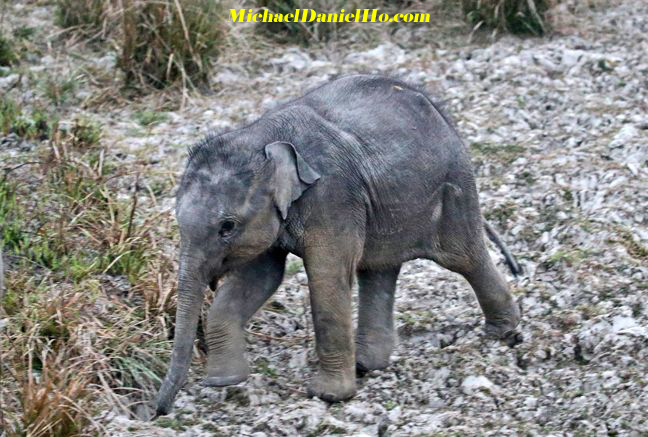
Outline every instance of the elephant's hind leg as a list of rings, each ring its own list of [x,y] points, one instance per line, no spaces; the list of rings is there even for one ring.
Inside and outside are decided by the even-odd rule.
[[[443,198],[435,214],[434,248],[431,258],[442,266],[465,277],[473,289],[486,319],[485,330],[487,334],[500,338],[508,338],[515,334],[515,329],[520,319],[520,310],[512,295],[506,282],[501,274],[496,268],[486,248],[481,215],[475,193],[473,195],[464,192],[455,184],[445,183],[441,188]]]
[[[357,273],[359,289],[358,327],[356,334],[356,369],[359,375],[371,370],[383,369],[388,366],[391,353],[394,347],[395,339],[393,315],[394,297],[397,278],[400,270],[400,266],[381,270],[361,270]]]

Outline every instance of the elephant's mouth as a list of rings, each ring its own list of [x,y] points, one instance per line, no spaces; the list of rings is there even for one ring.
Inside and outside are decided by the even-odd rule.
[[[229,261],[227,257],[225,257],[222,262],[220,267],[217,271],[213,273],[211,278],[208,283],[211,290],[215,291],[218,285],[219,280],[230,270],[231,266]]]
[[[211,290],[214,291],[216,290],[219,282],[228,271],[230,269],[222,268],[215,274],[214,274],[208,283]]]
[[[222,261],[220,268],[211,275],[211,278],[208,283],[211,290],[216,290],[219,280],[231,271],[231,270],[244,264],[245,259],[237,257],[231,256],[226,256]]]

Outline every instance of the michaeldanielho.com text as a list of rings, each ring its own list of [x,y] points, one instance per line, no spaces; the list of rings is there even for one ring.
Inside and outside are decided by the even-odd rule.
[[[339,23],[364,22],[370,23],[381,22],[428,23],[430,19],[430,14],[426,13],[407,13],[403,14],[399,13],[393,14],[382,13],[377,9],[358,9],[351,12],[347,12],[343,9],[338,13],[319,13],[312,9],[296,9],[294,13],[273,13],[266,9],[256,12],[252,9],[230,9],[230,13],[229,22],[237,22],[241,23],[246,22],[300,22],[304,23],[313,22]]]

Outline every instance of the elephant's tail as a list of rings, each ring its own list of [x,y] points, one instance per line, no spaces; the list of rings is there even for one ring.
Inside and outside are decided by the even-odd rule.
[[[516,277],[523,272],[520,266],[517,262],[515,258],[511,253],[508,248],[501,240],[499,235],[489,223],[484,219],[483,220],[484,228],[488,237],[499,249],[503,255],[505,259],[505,261],[512,273]]]

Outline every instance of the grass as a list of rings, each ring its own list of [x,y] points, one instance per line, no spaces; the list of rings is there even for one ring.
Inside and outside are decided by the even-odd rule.
[[[575,249],[571,250],[561,250],[557,251],[543,262],[543,266],[548,269],[552,269],[557,267],[563,264],[571,267],[579,265],[583,261],[591,256],[591,255],[588,251],[579,249]]]
[[[619,226],[616,226],[616,233],[619,237],[618,242],[622,244],[630,256],[641,261],[645,261],[648,260],[648,247],[643,246],[641,243],[636,241],[632,234],[629,230]]]
[[[289,262],[288,262],[285,269],[285,275],[288,276],[293,276],[303,269],[303,261],[301,260],[294,260]]]
[[[89,39],[105,39],[116,25],[118,21],[114,13],[115,5],[118,3],[114,0],[55,0],[55,24],[63,28],[76,32]]]
[[[74,123],[70,131],[70,140],[72,146],[77,149],[92,148],[99,145],[102,137],[102,130],[100,126],[92,121],[84,118],[79,118]]]
[[[276,369],[272,367],[270,361],[266,358],[260,357],[254,361],[255,373],[260,373],[270,378],[275,379],[277,378],[278,374]]]
[[[18,62],[18,57],[15,51],[12,41],[0,33],[0,66],[12,66]]]
[[[311,22],[309,23],[273,22],[271,23],[258,23],[257,28],[260,34],[279,42],[286,43],[295,42],[307,45],[312,42],[319,42],[329,40],[335,38],[343,23],[323,23]],[[349,5],[342,1],[336,0],[331,1],[323,0],[319,0],[308,2],[301,0],[257,0],[256,4],[258,8],[268,9],[269,13],[280,13],[285,14],[294,13],[296,9],[313,9],[318,12],[329,13],[339,12],[342,8],[350,9]]]
[[[483,143],[472,143],[470,146],[470,150],[473,161],[478,167],[489,161],[495,161],[506,166],[511,164],[527,150],[523,147],[515,144],[497,144],[485,142]]]
[[[517,34],[528,34],[542,36],[548,31],[545,15],[554,4],[553,0],[462,0],[462,9],[468,23],[476,29],[482,27],[492,29],[497,32],[502,31]]]
[[[498,223],[501,227],[506,227],[508,222],[513,218],[517,210],[518,205],[514,202],[508,201],[492,209],[485,212],[484,216],[489,222],[493,222]]]
[[[80,77],[59,78],[55,76],[49,76],[42,84],[44,96],[45,95],[53,105],[59,106],[69,101],[74,95],[79,83]]]
[[[144,89],[152,87],[159,89],[180,83],[185,87],[202,85],[207,82],[212,60],[218,55],[224,43],[225,29],[221,24],[225,9],[221,2],[210,0],[152,0],[55,0],[55,21],[58,26],[82,36],[87,42],[109,42],[120,51],[118,66],[124,72],[125,84],[129,87],[138,86]]]
[[[9,369],[0,387],[3,402],[4,428],[8,435],[50,435],[63,436],[104,433],[94,417],[109,406],[132,416],[134,406],[153,398],[165,370],[169,353],[167,334],[174,309],[170,286],[175,277],[171,261],[161,248],[160,238],[172,238],[171,217],[152,214],[149,209],[156,199],[148,199],[139,188],[147,184],[147,168],[135,162],[127,172],[104,145],[101,127],[91,120],[78,118],[67,130],[54,125],[49,134],[49,142],[39,142],[36,150],[18,158],[24,165],[17,164],[0,176],[0,245],[12,264],[7,279],[7,292],[1,303],[8,320],[0,339],[4,369]],[[12,110],[3,113],[22,114],[15,104]]]
[[[156,420],[155,424],[160,427],[175,430],[173,431],[181,432],[186,431],[186,428],[180,420],[165,417],[161,417]]]
[[[45,139],[49,137],[51,131],[57,123],[56,119],[50,116],[44,111],[36,109],[29,114],[25,113],[17,103],[9,98],[5,98],[0,103],[0,134],[5,135],[12,133],[16,134],[18,137],[26,139]]]
[[[150,127],[166,121],[168,118],[167,114],[162,112],[152,111],[144,110],[146,111],[139,111],[134,114],[134,120],[143,127]]]
[[[207,82],[212,58],[218,55],[224,40],[224,30],[220,24],[224,8],[221,3],[210,0],[186,0],[182,2],[171,0],[161,0],[154,2],[135,0],[124,1],[126,6],[123,12],[122,42],[119,67],[125,72],[126,84],[150,86],[160,89],[180,82],[184,87],[197,85]]]

